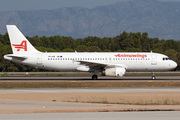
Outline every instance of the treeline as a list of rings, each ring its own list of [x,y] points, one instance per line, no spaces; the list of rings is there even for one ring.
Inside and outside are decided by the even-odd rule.
[[[74,52],[75,50],[78,52],[150,52],[150,51],[164,54],[170,57],[170,58],[178,63],[178,68],[175,70],[179,70],[180,66],[180,41],[168,40],[159,40],[159,38],[149,38],[147,32],[141,33],[140,32],[134,33],[128,33],[124,31],[122,34],[118,35],[115,37],[104,37],[104,38],[88,36],[88,37],[81,39],[82,38],[76,39],[76,40],[71,37],[58,36],[44,37],[46,36],[38,37],[39,36],[29,37],[27,35],[27,38],[32,44],[34,46],[40,51],[45,52],[45,51],[50,52]],[[44,70],[38,69],[14,63],[3,59],[3,55],[7,54],[11,54],[12,52],[9,39],[7,32],[5,35],[0,35],[0,71],[9,72],[20,72],[41,71],[46,71]]]

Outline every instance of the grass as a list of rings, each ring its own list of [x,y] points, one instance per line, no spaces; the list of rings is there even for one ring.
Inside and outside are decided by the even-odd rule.
[[[108,104],[114,104],[129,105],[180,105],[180,102],[179,101],[175,101],[168,98],[163,100],[154,100],[156,101],[150,100],[146,101],[141,99],[137,101],[128,101],[124,102],[126,101],[112,102],[108,102],[107,97],[99,97],[101,98],[97,97],[92,97],[87,99],[89,100],[85,101],[81,101],[78,97],[77,99],[77,96],[75,102],[74,100],[70,100],[64,101],[62,102],[70,102],[85,103],[93,103]]]
[[[33,73],[35,72],[31,72],[23,73],[16,72],[12,74],[10,73],[5,73],[9,75],[7,76],[90,76],[93,74],[91,73],[87,73],[79,72],[81,73],[77,72],[37,72]],[[133,73],[135,72],[126,72],[126,75],[124,76],[151,76],[151,72],[144,72],[146,73],[137,72]],[[165,72],[159,72],[161,73],[156,72],[156,76],[179,76],[180,74],[180,73],[176,72],[167,72],[169,73]],[[98,74],[98,76],[101,76],[101,74]],[[2,74],[4,74],[3,72]]]
[[[4,74],[0,74],[1,77],[7,77],[9,75],[6,73],[2,73]]]
[[[5,82],[3,81],[1,82],[0,80],[0,88],[84,88],[88,87],[89,88],[94,88],[115,87],[119,88],[119,87],[123,88],[130,87],[136,88],[155,87],[180,87],[180,82],[108,82],[104,81],[100,82],[89,82],[83,81],[85,82],[81,82],[75,81],[77,82],[65,81],[48,81],[50,82],[44,81],[31,81],[33,82],[27,81],[21,81],[17,82],[9,81]]]

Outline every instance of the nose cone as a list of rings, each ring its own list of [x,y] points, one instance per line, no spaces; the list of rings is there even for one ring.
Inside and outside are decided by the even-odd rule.
[[[177,63],[173,61],[172,61],[171,65],[172,69],[173,69],[177,67]]]

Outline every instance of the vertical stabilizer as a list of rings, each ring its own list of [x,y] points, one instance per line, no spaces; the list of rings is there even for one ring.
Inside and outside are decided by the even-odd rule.
[[[13,54],[24,53],[30,53],[35,52],[33,53],[38,52],[40,51],[37,51],[27,39],[20,31],[15,25],[6,25],[10,41],[12,50],[13,52]]]

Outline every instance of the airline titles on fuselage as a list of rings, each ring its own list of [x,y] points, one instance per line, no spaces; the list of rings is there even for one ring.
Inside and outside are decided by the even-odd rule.
[[[146,58],[148,56],[145,54],[127,54],[123,53],[125,54],[118,54],[114,56],[117,57],[137,57]]]

